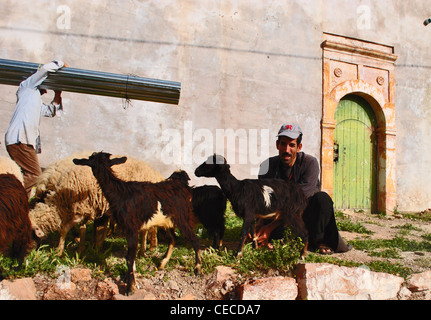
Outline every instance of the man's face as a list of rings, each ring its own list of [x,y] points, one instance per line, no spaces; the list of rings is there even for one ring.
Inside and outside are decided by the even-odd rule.
[[[280,136],[276,143],[277,150],[279,151],[279,155],[280,159],[285,166],[293,166],[296,160],[297,154],[297,153],[301,151],[302,145],[302,143],[298,145],[297,143],[297,139],[292,139],[288,137],[284,136]]]

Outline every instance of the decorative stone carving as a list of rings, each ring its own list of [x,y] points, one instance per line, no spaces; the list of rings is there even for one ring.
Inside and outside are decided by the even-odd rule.
[[[341,77],[343,73],[341,69],[342,68],[335,68],[334,71],[334,75],[337,77]]]

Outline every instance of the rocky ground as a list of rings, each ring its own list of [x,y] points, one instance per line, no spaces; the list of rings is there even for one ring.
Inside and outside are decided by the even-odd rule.
[[[64,299],[87,300],[96,299],[100,300],[115,299],[119,300],[126,299],[166,300],[181,299],[211,300],[232,299],[238,298],[237,287],[254,276],[244,276],[235,274],[232,269],[220,266],[213,273],[199,276],[191,276],[187,271],[179,269],[171,271],[158,271],[152,276],[146,276],[138,275],[137,282],[140,289],[131,297],[124,297],[124,284],[120,278],[112,279],[99,276],[89,269],[78,268],[70,270],[65,270],[64,274],[58,278],[52,278],[42,275],[38,275],[33,278],[35,299],[47,300]],[[412,220],[400,215],[381,217],[360,212],[348,211],[343,214],[354,223],[359,223],[374,233],[369,234],[341,231],[343,238],[348,242],[357,239],[392,239],[401,233],[403,237],[420,242],[425,240],[423,236],[431,234],[431,222],[422,220]],[[426,250],[408,252],[395,249],[399,253],[399,258],[386,258],[371,256],[367,250],[360,250],[354,249],[349,252],[333,254],[331,257],[364,264],[372,261],[387,260],[393,263],[398,263],[410,268],[415,273],[420,273],[431,269],[431,252]],[[415,294],[412,299],[428,299],[428,295],[420,294]],[[270,272],[267,276],[277,276],[279,272]],[[2,287],[0,287],[0,298],[2,293]],[[427,211],[422,214],[431,214]],[[4,289],[7,284],[2,284]]]
[[[92,271],[88,269],[78,269],[71,269],[71,280],[69,288],[63,288],[58,285],[58,280],[49,278],[44,276],[38,276],[33,279],[34,281],[37,293],[37,299],[46,300],[68,299],[81,300],[107,300],[111,299],[118,300],[174,300],[178,299],[191,300],[221,300],[226,298],[230,298],[229,295],[234,288],[234,281],[227,285],[225,281],[221,281],[223,276],[217,271],[209,275],[191,276],[188,272],[179,270],[167,271],[158,271],[154,277],[146,278],[138,275],[137,282],[139,288],[133,295],[128,297],[124,295],[125,288],[124,284],[119,278],[115,279],[108,278],[103,280],[98,279],[92,275]],[[236,278],[235,274],[231,273],[227,276]],[[217,281],[217,276],[220,281]]]

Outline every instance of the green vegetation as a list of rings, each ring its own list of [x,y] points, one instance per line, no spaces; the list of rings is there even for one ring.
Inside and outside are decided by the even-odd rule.
[[[361,250],[366,250],[371,251],[380,248],[397,248],[402,251],[431,251],[431,242],[425,241],[420,242],[413,240],[409,240],[403,237],[396,236],[392,239],[372,239],[358,240],[354,240],[350,242],[356,249]]]
[[[342,213],[338,211],[335,214],[337,226],[340,231],[345,231],[358,233],[365,234],[372,234],[372,232],[368,230],[360,223],[354,223],[346,216]]]
[[[18,267],[17,261],[0,255],[0,274],[6,278],[32,277],[39,273],[45,274],[51,277],[58,277],[58,268],[65,267],[85,267],[93,270],[93,275],[101,278],[123,276],[127,269],[124,256],[127,250],[127,242],[121,235],[109,236],[100,250],[94,249],[90,241],[86,243],[86,249],[81,255],[77,253],[78,245],[73,239],[73,234],[67,239],[65,251],[62,257],[57,256],[55,249],[58,239],[58,234],[51,234],[38,249],[32,250],[26,258],[22,266]],[[209,247],[212,241],[208,239],[205,229],[197,232],[201,239],[202,246],[207,248],[201,251],[202,259],[202,273],[212,273],[217,265],[223,265],[231,267],[241,274],[265,274],[270,270],[275,270],[282,274],[288,274],[299,261],[303,244],[300,240],[295,238],[291,232],[287,231],[284,239],[273,242],[273,249],[264,248],[254,249],[251,243],[247,243],[244,248],[244,253],[242,259],[237,259],[236,252],[240,233],[242,226],[242,219],[236,217],[229,203],[226,212],[226,230],[223,242],[224,246],[219,251]],[[427,233],[422,234],[423,241],[410,240],[405,237],[409,232],[422,230],[408,223],[399,227],[400,233],[392,239],[370,239],[371,232],[361,223],[352,221],[349,217],[337,211],[336,216],[338,228],[343,231],[359,233],[358,239],[348,241],[355,249],[365,251],[370,256],[384,258],[380,261],[365,264],[372,271],[385,272],[406,277],[413,272],[397,262],[389,262],[401,258],[401,251],[420,251],[431,252],[431,234]],[[166,270],[181,269],[193,275],[194,263],[194,251],[178,233],[177,244]],[[137,257],[136,268],[139,273],[147,278],[156,274],[158,266],[168,246],[162,240],[157,248],[148,252],[142,257]],[[339,258],[312,253],[308,253],[305,262],[322,262],[351,267],[356,267],[364,264],[345,260]],[[87,229],[87,239],[91,239],[91,224]]]
[[[38,273],[43,273],[55,278],[58,267],[65,266],[71,267],[82,266],[93,269],[95,275],[116,277],[125,273],[127,269],[124,256],[127,250],[127,241],[119,235],[108,237],[101,250],[95,250],[90,243],[86,243],[87,247],[82,256],[77,253],[77,244],[71,238],[67,239],[65,251],[62,257],[58,257],[55,252],[55,247],[58,241],[58,235],[53,234],[37,249],[32,250],[26,258],[22,266],[19,269],[17,261],[0,255],[0,271],[3,277],[10,278],[29,277],[34,276]],[[286,239],[274,241],[272,250],[265,248],[253,249],[251,242],[245,245],[242,259],[236,259],[236,248],[242,226],[242,219],[236,217],[229,204],[226,213],[226,231],[223,242],[233,249],[224,248],[217,250],[210,248],[201,251],[202,259],[202,273],[209,273],[213,271],[217,265],[230,266],[240,273],[259,272],[265,273],[272,269],[288,272],[295,266],[299,258],[303,245],[300,239],[295,239],[290,231],[286,231]],[[177,234],[178,238],[176,247],[166,268],[170,270],[177,268],[184,270],[192,274],[194,267],[194,251],[184,240],[181,235]],[[153,276],[167,248],[167,244],[161,243],[157,248],[136,259],[136,268],[139,273],[145,276]],[[203,230],[201,237],[202,246],[208,247],[211,241],[206,239],[207,235]],[[89,226],[86,239],[91,239],[92,228]]]

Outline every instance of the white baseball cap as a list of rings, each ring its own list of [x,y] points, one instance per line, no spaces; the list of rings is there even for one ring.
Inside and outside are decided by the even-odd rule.
[[[292,139],[297,139],[302,133],[302,131],[299,125],[293,124],[283,124],[280,129],[278,133],[277,137],[284,136],[286,136]]]

